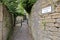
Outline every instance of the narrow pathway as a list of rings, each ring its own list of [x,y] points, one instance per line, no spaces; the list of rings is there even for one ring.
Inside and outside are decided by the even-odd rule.
[[[20,27],[20,24],[16,24],[16,25],[13,36],[13,40],[32,40],[32,39],[29,33],[28,28],[27,21],[25,21],[22,23],[22,27]]]

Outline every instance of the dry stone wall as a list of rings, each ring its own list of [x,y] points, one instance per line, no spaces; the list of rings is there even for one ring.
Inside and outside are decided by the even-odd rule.
[[[34,39],[35,40],[60,40],[60,12],[59,14],[60,10],[59,8],[60,8],[60,7],[57,7],[56,8],[56,12],[48,13],[49,14],[45,13],[47,14],[41,14],[41,11],[40,2],[41,4],[40,0],[38,0],[34,6],[33,5],[32,11],[30,17],[30,21],[29,19],[30,23],[29,21],[30,25]]]
[[[50,14],[46,14],[42,15],[41,19],[39,20],[41,20],[40,24],[41,28],[42,26],[44,31],[43,33],[45,34],[44,37],[45,38],[46,37],[51,39],[46,39],[47,40],[60,40],[60,36],[59,38],[60,34],[59,35],[60,31],[60,21],[59,23],[60,19],[60,13],[52,13]],[[45,39],[44,39],[44,40],[45,40]]]
[[[0,40],[7,40],[8,36],[9,36],[9,32],[11,28],[13,25],[13,17],[8,11],[4,5],[3,6],[1,2],[0,5]]]
[[[3,21],[2,17],[3,19],[2,10],[3,12],[2,8],[3,8],[0,2],[0,40],[2,40],[2,19]]]
[[[39,21],[40,21],[40,17],[38,13],[39,11],[40,13],[39,9],[40,11],[40,4],[37,3],[41,2],[39,1],[38,0],[36,5],[33,6],[31,14],[29,17],[29,26],[31,30],[30,32],[32,33],[34,40],[40,40],[40,35],[41,37],[40,33],[41,34]],[[39,8],[34,8],[37,7]]]
[[[7,39],[11,34],[10,35],[11,31],[9,30],[13,30],[10,28],[13,28],[13,20],[14,18],[13,17],[8,11],[4,5],[3,6],[3,40],[7,40]]]

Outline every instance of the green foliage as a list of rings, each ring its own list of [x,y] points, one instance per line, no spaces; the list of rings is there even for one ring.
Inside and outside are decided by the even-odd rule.
[[[20,14],[24,15],[26,12],[30,13],[31,11],[31,9],[33,5],[36,1],[37,0],[1,0],[7,7],[9,9],[9,13],[10,12],[17,15],[22,15]]]
[[[14,14],[15,16],[14,15],[15,18],[14,19],[16,18],[16,14],[18,16],[22,16],[20,15],[24,16],[27,12],[30,13],[31,11],[31,9],[33,5],[36,1],[37,0],[0,0],[0,2],[1,2],[7,7],[9,12]],[[10,38],[13,32],[13,27],[10,27],[9,30],[9,32],[7,36],[7,40],[10,40]],[[6,25],[7,25],[7,24],[6,23]],[[14,20],[14,21],[15,21],[15,20]]]
[[[26,12],[21,3],[19,3],[16,9],[16,12],[18,12],[18,14],[25,14]]]
[[[26,11],[29,13],[31,12],[31,9],[34,4],[37,0],[24,0],[26,1],[20,0],[23,1],[22,4]]]
[[[18,4],[16,1],[17,0],[3,0],[4,5],[6,5],[9,10],[9,12],[14,13],[16,13],[16,8]]]

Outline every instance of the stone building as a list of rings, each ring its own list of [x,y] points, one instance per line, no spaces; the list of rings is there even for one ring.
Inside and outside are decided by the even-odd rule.
[[[29,31],[32,33],[34,40],[60,40],[60,1],[58,0],[38,0],[35,4],[32,9],[31,14],[29,18],[30,18],[29,22],[29,26],[31,30]]]

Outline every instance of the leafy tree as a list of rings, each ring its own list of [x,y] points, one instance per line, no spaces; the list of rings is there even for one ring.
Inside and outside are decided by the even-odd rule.
[[[25,15],[23,14],[27,12],[30,13],[31,11],[31,9],[33,5],[36,1],[37,0],[1,0],[4,4],[5,5],[6,5],[9,10],[9,12],[10,12],[17,15],[22,15],[20,14]]]
[[[31,12],[31,9],[34,4],[37,0],[20,0],[20,2],[26,11],[29,13]]]

